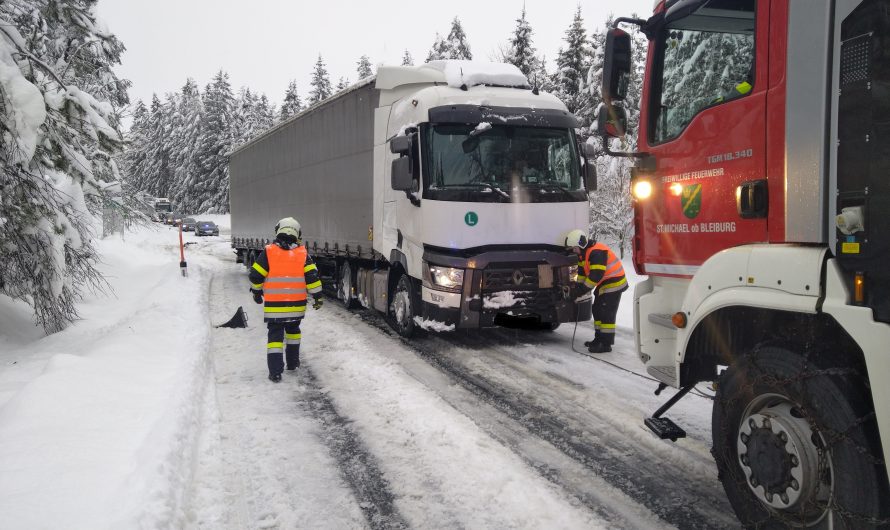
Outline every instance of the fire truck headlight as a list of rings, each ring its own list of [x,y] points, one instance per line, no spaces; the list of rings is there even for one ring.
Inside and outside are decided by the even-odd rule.
[[[633,184],[632,192],[634,197],[638,200],[643,200],[647,199],[652,195],[653,189],[651,182],[647,180],[639,180]]]

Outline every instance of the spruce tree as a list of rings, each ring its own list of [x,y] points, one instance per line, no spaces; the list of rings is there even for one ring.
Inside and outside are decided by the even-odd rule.
[[[200,140],[203,111],[201,96],[197,83],[189,77],[185,84],[175,98],[175,111],[171,126],[170,137],[172,141],[169,150],[169,157],[173,180],[172,188],[169,197],[174,205],[182,211],[191,214],[196,206],[194,194],[195,186],[195,180],[198,174],[198,168],[195,156]]]
[[[94,245],[94,224],[108,203],[119,204],[120,175],[115,156],[122,146],[119,111],[129,102],[126,92],[129,82],[118,78],[112,69],[119,62],[124,46],[96,17],[94,0],[7,0],[0,2],[0,127],[3,139],[0,151],[0,248],[4,249],[0,266],[0,292],[32,304],[36,322],[49,332],[59,331],[77,316],[76,303],[88,289],[106,285],[95,267],[98,258]]]
[[[331,96],[332,92],[330,79],[323,59],[320,53],[312,74],[312,79],[310,83],[312,88],[310,92],[309,103],[311,105],[315,104]]]
[[[556,94],[567,107],[569,111],[576,115],[582,122],[582,127],[588,129],[590,124],[589,114],[590,110],[589,93],[585,92],[586,79],[591,60],[592,52],[587,37],[579,5],[576,11],[572,22],[565,34],[566,48],[560,49],[557,59],[557,71],[555,75]]]
[[[448,59],[450,55],[450,49],[447,42],[446,42],[437,31],[434,42],[428,54],[426,61],[427,62],[438,60]]]
[[[341,77],[340,77],[336,86],[335,91],[338,92],[343,90],[349,87],[349,82],[347,78]]]
[[[446,41],[448,53],[448,59],[472,60],[473,57],[464,31],[458,17],[455,17],[452,22],[452,26]]]
[[[280,111],[279,118],[281,122],[299,113],[303,107],[299,96],[296,81],[292,80],[288,85]]]
[[[373,76],[374,74],[371,63],[367,55],[362,55],[357,64],[357,69],[358,79],[361,80]]]
[[[410,52],[406,49],[403,56],[401,64],[403,66],[414,66],[414,61],[412,56]]]
[[[504,56],[505,62],[515,65],[527,78],[531,79],[532,73],[538,66],[538,60],[536,56],[536,51],[532,44],[532,30],[526,18],[526,11],[524,5],[523,7],[520,18],[516,20],[517,25],[511,38],[509,48]]]
[[[233,128],[235,102],[228,79],[228,74],[220,70],[206,88],[203,99],[204,117],[196,159],[200,169],[200,176],[196,181],[194,193],[196,206],[195,212],[227,212],[229,207],[228,194],[229,190],[227,153],[233,148]]]

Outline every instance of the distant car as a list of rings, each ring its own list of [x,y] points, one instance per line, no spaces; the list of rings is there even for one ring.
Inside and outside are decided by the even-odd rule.
[[[180,213],[176,212],[172,212],[167,214],[164,220],[164,224],[175,226],[179,226],[180,223],[183,217]]]
[[[210,221],[199,221],[196,225],[195,230],[196,236],[210,235],[219,236],[219,228],[214,222]]]
[[[182,221],[182,231],[195,231],[196,227],[196,220],[192,218],[184,218]]]

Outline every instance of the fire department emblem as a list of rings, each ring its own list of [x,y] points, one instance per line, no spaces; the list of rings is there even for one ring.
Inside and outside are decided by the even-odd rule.
[[[683,214],[688,218],[693,219],[701,212],[701,198],[702,184],[693,184],[691,185],[684,186],[680,197]]]

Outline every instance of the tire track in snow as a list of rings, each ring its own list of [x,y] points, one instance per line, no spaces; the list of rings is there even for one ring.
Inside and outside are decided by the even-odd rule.
[[[323,441],[332,454],[343,477],[359,501],[359,506],[371,528],[378,529],[401,529],[409,526],[395,507],[395,499],[390,487],[374,457],[369,452],[356,431],[351,428],[349,420],[338,413],[332,401],[323,390],[311,370],[301,367],[298,371],[299,384],[304,390],[298,398],[298,406],[311,414],[320,424],[323,434]]]
[[[239,528],[290,525],[272,507],[262,503],[263,492],[283,487],[290,491],[290,481],[301,480],[299,476],[287,478],[274,462],[280,458],[288,459],[289,450],[284,440],[276,439],[274,443],[255,438],[253,433],[264,428],[265,422],[311,421],[319,444],[324,447],[344,484],[351,491],[368,527],[377,530],[401,529],[409,526],[395,507],[394,496],[374,457],[367,449],[348,418],[341,416],[311,371],[305,365],[295,372],[285,372],[284,382],[274,385],[265,379],[265,358],[258,355],[250,363],[250,371],[245,373],[243,358],[243,352],[259,349],[265,341],[265,328],[260,317],[257,321],[252,315],[249,328],[242,330],[214,330],[215,356],[226,368],[217,378],[217,385],[222,384],[226,389],[220,392],[221,404],[234,406],[231,419],[222,421],[221,430],[229,449],[223,451],[223,464],[228,470],[228,504],[225,509],[230,527]],[[218,287],[212,294],[215,307],[237,308],[237,293],[246,288],[245,276],[240,267],[227,267],[216,272],[213,279]],[[285,401],[292,412],[252,409],[247,417],[238,413],[237,407],[244,407],[243,401],[254,403],[256,395],[269,395],[265,400]],[[204,251],[221,258],[218,246],[208,246]],[[272,452],[258,457],[257,442],[262,442],[263,450]],[[244,421],[258,422],[245,428]],[[302,499],[294,498],[291,502],[299,503]],[[283,431],[299,434],[295,429]],[[220,321],[230,318],[219,316]]]
[[[559,413],[534,403],[533,397],[524,392],[511,390],[456,362],[447,349],[454,346],[496,351],[504,345],[483,337],[455,335],[451,339],[401,340],[424,360],[450,376],[453,381],[522,426],[531,434],[544,440],[606,482],[668,522],[681,528],[724,528],[738,525],[719,485],[716,492],[706,483],[700,483],[694,478],[678,483],[671,478],[685,476],[679,466],[659,459],[657,454],[648,453],[643,449],[607,445],[610,439],[601,437],[577,420],[560,417]],[[539,460],[537,456],[513,444],[511,449],[549,480],[559,485],[595,512],[603,514],[599,499],[562,477],[560,473]],[[376,314],[359,311],[362,320],[397,339],[384,320]],[[612,419],[589,410],[585,412],[607,427]],[[503,368],[516,371],[504,363]],[[517,374],[524,379],[529,377],[525,374]],[[552,377],[541,372],[540,377]],[[563,384],[562,378],[552,378]],[[631,444],[635,441],[628,438],[627,443]]]

